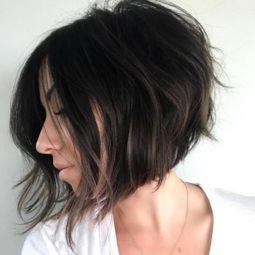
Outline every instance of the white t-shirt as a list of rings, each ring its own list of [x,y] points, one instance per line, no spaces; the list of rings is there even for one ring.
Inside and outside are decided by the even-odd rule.
[[[228,191],[220,188],[213,187],[208,184],[199,183],[200,187],[203,189],[209,200],[213,211],[213,217],[214,219],[211,246],[209,255],[238,255],[242,254],[249,255],[255,255],[255,196],[247,196]],[[71,251],[66,242],[65,235],[65,226],[66,218],[62,219],[58,229],[56,229],[57,222],[51,219],[45,223],[38,223],[35,228],[31,230],[24,242],[21,255],[99,255],[120,255],[118,249],[112,211],[106,216],[101,223],[93,227],[91,220],[89,215],[81,222],[75,226],[73,237],[74,242],[77,244],[75,253]],[[54,236],[55,229],[57,234]]]

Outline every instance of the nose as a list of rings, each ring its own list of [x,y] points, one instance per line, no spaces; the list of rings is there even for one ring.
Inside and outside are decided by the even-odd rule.
[[[53,154],[51,153],[55,150],[60,150],[61,148],[61,144],[58,133],[55,127],[49,121],[45,121],[45,122],[41,130],[38,138],[36,144],[36,151],[42,154]]]

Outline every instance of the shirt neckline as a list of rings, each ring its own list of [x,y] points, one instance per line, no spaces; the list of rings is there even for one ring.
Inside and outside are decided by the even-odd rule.
[[[212,197],[210,192],[211,190],[211,188],[209,184],[199,183],[191,183],[200,187],[205,194],[211,207],[212,212],[213,216],[213,227],[210,246],[209,255],[213,255],[213,249],[215,241],[215,230],[216,224],[215,213],[213,197]],[[110,237],[109,241],[110,245],[110,254],[113,255],[120,255],[120,254],[117,242],[116,232],[114,219],[112,209],[110,212]]]

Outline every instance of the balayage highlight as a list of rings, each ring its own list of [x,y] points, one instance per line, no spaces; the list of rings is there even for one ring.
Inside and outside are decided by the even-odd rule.
[[[18,80],[11,107],[10,130],[14,142],[31,165],[31,169],[14,187],[24,184],[18,203],[18,212],[23,220],[22,211],[29,215],[39,208],[34,217],[25,223],[30,225],[24,234],[40,222],[45,222],[50,219],[59,219],[67,215],[66,235],[68,244],[73,249],[72,231],[76,223],[86,215],[98,208],[100,209],[93,222],[98,224],[116,204],[130,195],[146,183],[157,180],[159,187],[167,173],[183,160],[203,136],[218,141],[211,132],[215,122],[215,113],[212,95],[216,86],[227,87],[218,78],[215,67],[217,63],[212,54],[213,48],[205,31],[199,22],[182,8],[168,2],[159,1],[155,2],[144,0],[122,0],[114,6],[112,10],[106,7],[99,9],[96,4],[83,16],[67,25],[54,30],[35,48],[26,61]],[[49,113],[64,142],[67,132],[73,139],[73,145],[79,153],[80,166],[82,170],[79,186],[75,192],[69,184],[58,180],[57,171],[52,164],[52,156],[39,154],[35,148],[37,139],[44,122],[46,113],[40,101],[39,90],[41,85],[44,89],[44,98],[47,90],[53,84],[55,88],[55,99],[46,103]],[[64,108],[64,115],[56,116],[53,108]],[[59,211],[52,213],[59,206]]]

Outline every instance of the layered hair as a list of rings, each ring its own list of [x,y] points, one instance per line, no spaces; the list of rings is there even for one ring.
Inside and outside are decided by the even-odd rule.
[[[200,138],[204,137],[217,141],[212,131],[215,121],[213,93],[215,86],[228,87],[218,78],[216,66],[221,67],[213,55],[214,50],[204,29],[197,19],[180,7],[170,2],[141,0],[122,0],[112,7],[107,5],[100,7],[96,4],[92,5],[83,16],[61,27],[55,29],[40,42],[27,58],[18,79],[11,103],[10,122],[10,130],[13,140],[29,163],[29,171],[15,186],[24,185],[20,194],[17,208],[20,217],[24,220],[22,213],[29,214],[36,212],[31,219],[25,221],[29,226],[23,233],[27,232],[38,223],[67,216],[66,235],[68,244],[72,249],[73,243],[71,234],[74,226],[82,217],[96,208],[100,208],[93,223],[99,223],[113,207],[116,203],[134,193],[137,188],[156,179],[159,187],[167,173],[186,157],[189,151],[196,145]],[[63,108],[62,115],[55,117],[52,102],[46,102],[59,133],[63,133],[58,122],[60,117],[68,129],[74,145],[80,153],[82,174],[77,195],[68,183],[59,181],[57,169],[53,167],[51,155],[42,155],[36,151],[36,142],[43,126],[46,114],[40,101],[39,86],[48,87],[45,77],[49,72],[59,99],[57,103]],[[98,109],[102,123],[104,133],[100,136],[93,109]],[[107,161],[103,168],[100,164],[102,156],[102,139],[107,157]],[[58,205],[59,209],[53,213]]]

